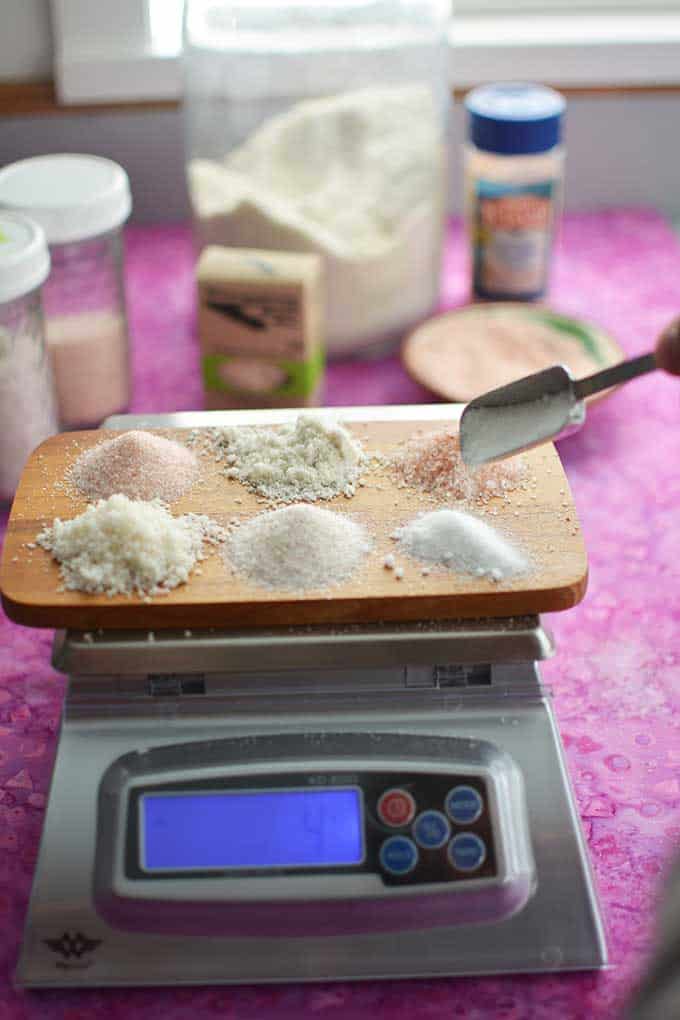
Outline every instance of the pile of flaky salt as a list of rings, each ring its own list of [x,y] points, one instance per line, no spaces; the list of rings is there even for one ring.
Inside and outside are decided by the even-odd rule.
[[[253,427],[231,427],[211,429],[200,435],[218,461],[224,462],[226,477],[236,479],[265,499],[275,502],[312,502],[331,499],[341,493],[350,498],[355,492],[365,457],[361,444],[339,423],[311,415],[298,415],[295,421],[275,428]]]
[[[88,507],[85,512],[68,521],[56,519],[37,536],[36,543],[49,551],[59,564],[64,588],[111,596],[123,594],[159,595],[186,582],[199,561],[205,558],[208,547],[217,545],[226,538],[226,532],[206,516],[192,514],[175,517],[159,502],[133,501],[123,494],[115,494]]]

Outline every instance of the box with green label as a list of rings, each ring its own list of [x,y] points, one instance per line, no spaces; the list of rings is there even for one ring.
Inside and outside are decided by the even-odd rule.
[[[318,403],[324,368],[322,262],[319,255],[209,246],[202,253],[196,270],[199,297],[198,324],[206,408],[310,406]]]

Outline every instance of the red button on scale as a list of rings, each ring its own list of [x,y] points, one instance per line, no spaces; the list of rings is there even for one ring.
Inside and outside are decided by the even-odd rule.
[[[413,796],[403,789],[391,789],[382,794],[378,801],[377,810],[379,818],[387,825],[394,827],[399,827],[410,824],[415,815],[416,805]]]

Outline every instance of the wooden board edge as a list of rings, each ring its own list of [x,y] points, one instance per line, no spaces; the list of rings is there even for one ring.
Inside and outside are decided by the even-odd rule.
[[[162,630],[183,627],[200,629],[217,628],[259,629],[264,627],[305,625],[309,623],[309,602],[293,601],[275,603],[259,603],[255,613],[252,606],[228,605],[216,607],[202,604],[146,604],[145,624],[140,625],[139,601],[106,606],[103,614],[101,606],[42,606],[15,600],[4,590],[0,597],[8,619],[20,625],[38,628],[72,628],[82,630]],[[357,605],[355,597],[336,601],[322,600],[315,606],[315,623],[322,625],[438,621],[451,619],[507,618],[512,616],[566,611],[579,603],[585,595],[588,577],[587,568],[583,576],[564,588],[522,594],[521,614],[517,608],[517,593],[512,591],[496,592],[493,596],[493,612],[489,612],[489,593],[460,594],[451,596],[429,595],[403,600],[400,596],[367,598]],[[158,618],[152,615],[157,608]]]

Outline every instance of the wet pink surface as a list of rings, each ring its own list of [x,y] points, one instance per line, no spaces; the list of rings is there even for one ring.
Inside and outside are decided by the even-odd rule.
[[[558,656],[543,668],[551,686],[606,919],[612,968],[600,974],[560,976],[195,989],[28,993],[12,990],[11,983],[38,845],[65,682],[49,666],[51,634],[12,626],[0,612],[0,1020],[92,1020],[96,1018],[263,1020],[299,1020],[319,1016],[358,1020],[443,1020],[483,1018],[544,1020],[617,1017],[649,953],[652,917],[663,874],[680,840],[680,385],[658,373],[634,383],[592,410],[586,429],[560,444],[588,545],[591,571],[589,591],[581,606],[549,619],[558,642]],[[637,210],[567,216],[549,300],[555,308],[591,319],[610,330],[630,355],[647,350],[655,333],[680,309],[680,246],[667,223],[653,211]],[[201,397],[194,329],[192,254],[187,228],[131,228],[127,234],[128,276],[136,388],[134,410],[152,412],[200,408]],[[333,365],[328,372],[327,402],[332,405],[426,401],[429,395],[406,377],[396,357],[376,361]],[[459,225],[451,225],[442,302],[448,307],[466,299],[465,259]]]

